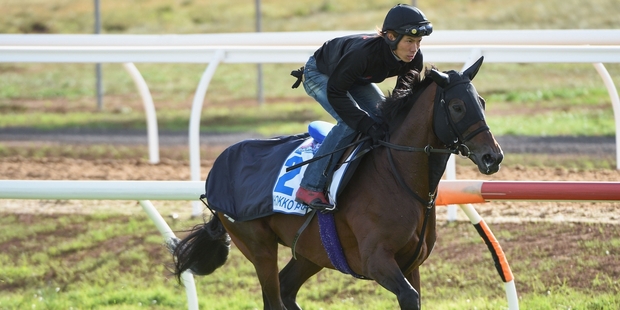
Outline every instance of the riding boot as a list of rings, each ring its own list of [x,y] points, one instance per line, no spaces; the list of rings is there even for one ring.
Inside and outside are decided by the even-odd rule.
[[[329,203],[323,192],[309,190],[302,187],[297,190],[295,201],[302,204],[306,205],[310,208],[319,211],[333,211],[335,207]]]

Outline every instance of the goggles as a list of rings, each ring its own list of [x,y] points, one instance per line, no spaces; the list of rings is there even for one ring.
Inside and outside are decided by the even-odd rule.
[[[426,23],[428,24],[409,26],[411,27],[404,28],[405,30],[401,34],[407,35],[418,36],[426,36],[431,34],[433,30],[432,24],[430,23]]]

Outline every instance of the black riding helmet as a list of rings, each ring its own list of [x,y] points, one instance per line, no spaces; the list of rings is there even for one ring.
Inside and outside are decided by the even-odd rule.
[[[432,24],[427,20],[425,16],[418,8],[404,4],[398,4],[391,9],[387,14],[383,23],[382,32],[386,41],[392,50],[395,50],[398,44],[404,35],[419,36],[426,36],[432,34]],[[394,30],[399,36],[393,41],[389,40],[386,34],[387,30]]]

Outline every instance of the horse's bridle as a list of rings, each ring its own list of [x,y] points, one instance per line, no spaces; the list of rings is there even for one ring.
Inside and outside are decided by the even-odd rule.
[[[463,79],[453,83],[444,88],[438,85],[437,87],[441,89],[437,91],[434,105],[433,118],[433,128],[435,133],[447,148],[434,148],[429,144],[424,147],[413,147],[394,144],[389,142],[389,136],[384,140],[378,141],[379,145],[385,146],[388,150],[388,157],[392,168],[398,181],[408,192],[424,205],[429,205],[434,199],[433,191],[429,193],[429,201],[424,200],[406,185],[397,171],[392,159],[391,149],[409,152],[423,152],[429,156],[433,153],[453,154],[462,156],[468,158],[473,154],[465,143],[470,140],[478,134],[490,130],[486,123],[464,136],[463,135],[454,121],[450,116],[449,108],[445,101],[445,93],[450,89],[457,85],[470,83],[471,79]]]
[[[446,102],[445,97],[446,92],[457,85],[466,84],[470,84],[471,80],[467,78],[464,78],[445,87],[437,86],[442,89],[436,94],[433,116],[433,129],[440,140],[446,145],[448,149],[454,149],[459,150],[454,154],[460,154],[467,158],[471,156],[471,152],[465,143],[470,140],[478,134],[489,130],[489,127],[485,123],[466,135],[467,136],[463,136],[462,130],[474,124],[475,122],[466,123],[460,131],[458,126],[450,116],[449,106]]]
[[[409,194],[426,207],[424,213],[424,219],[417,246],[413,256],[407,264],[405,270],[409,269],[418,258],[420,254],[422,245],[425,237],[425,232],[431,212],[429,211],[434,208],[437,195],[437,183],[433,190],[429,191],[428,196],[428,200],[425,200],[406,184],[403,178],[396,167],[391,151],[392,148],[399,151],[414,152],[425,152],[429,157],[432,153],[455,154],[459,154],[467,158],[473,154],[466,145],[465,143],[481,132],[489,130],[489,127],[485,124],[465,136],[458,129],[456,124],[450,116],[449,108],[445,101],[445,92],[456,85],[460,84],[469,83],[470,79],[464,79],[438,91],[435,101],[435,106],[433,114],[433,124],[435,133],[446,146],[443,150],[434,148],[430,145],[423,147],[413,147],[398,145],[382,140],[378,141],[379,144],[387,148],[388,159],[395,178],[398,182]],[[437,121],[443,119],[445,125],[438,127]],[[389,141],[389,135],[384,139]],[[429,181],[431,177],[429,168]],[[436,115],[439,111],[441,115]]]

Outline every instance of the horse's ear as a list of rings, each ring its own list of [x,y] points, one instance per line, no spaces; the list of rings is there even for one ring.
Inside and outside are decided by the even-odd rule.
[[[450,82],[450,78],[449,75],[439,71],[435,69],[431,69],[430,74],[431,78],[440,86],[443,87],[447,86]]]
[[[484,59],[484,56],[481,56],[477,61],[463,72],[464,77],[465,76],[468,76],[470,80],[474,80],[473,79],[478,72],[481,66]]]

